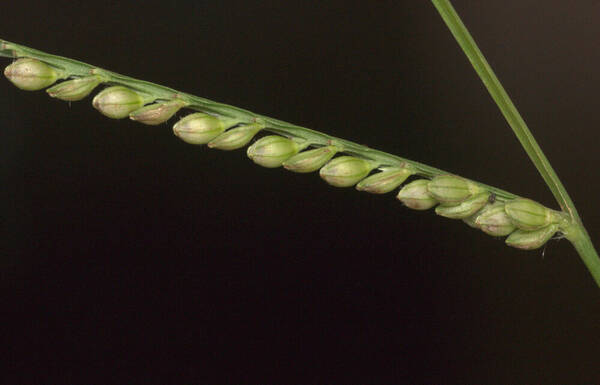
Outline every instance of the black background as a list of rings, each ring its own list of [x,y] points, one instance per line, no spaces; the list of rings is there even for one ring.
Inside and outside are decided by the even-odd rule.
[[[246,158],[245,151],[223,152],[185,144],[172,135],[171,123],[155,127],[107,119],[91,108],[90,99],[69,105],[38,92],[21,92],[5,80],[0,83],[0,292],[5,382],[97,382],[102,376],[112,382],[172,382],[177,378],[190,382],[317,383],[536,383],[595,382],[599,380],[600,292],[568,241],[551,241],[544,251],[517,251],[458,222],[406,209],[390,195],[378,196],[330,187],[313,174],[303,175],[258,167]],[[337,1],[43,2],[12,1],[2,5],[1,38],[313,128],[479,180],[556,207],[552,197],[430,1]],[[595,243],[599,246],[598,160],[598,87],[600,83],[600,4],[596,1],[454,0],[457,8],[570,192]]]

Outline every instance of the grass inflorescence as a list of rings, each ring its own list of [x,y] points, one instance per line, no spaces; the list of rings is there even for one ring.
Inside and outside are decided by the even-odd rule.
[[[222,150],[235,150],[248,146],[261,132],[270,132],[247,147],[247,156],[257,164],[269,168],[282,168],[299,173],[317,172],[325,182],[336,187],[356,186],[356,190],[383,195],[397,190],[396,197],[408,209],[422,210],[435,209],[436,214],[451,219],[460,219],[469,225],[495,237],[506,237],[506,245],[527,250],[539,248],[557,233],[569,234],[574,232],[574,223],[565,212],[553,210],[529,199],[522,198],[503,190],[449,173],[439,169],[312,130],[258,114],[236,107],[222,104],[145,81],[135,79],[67,58],[51,55],[16,44],[0,40],[0,55],[17,59],[5,69],[5,76],[16,86],[25,90],[39,90],[47,88],[49,96],[71,102],[84,99],[103,83],[108,85],[93,98],[92,104],[101,114],[114,119],[128,118],[145,125],[159,125],[169,121],[179,111],[184,111],[186,115],[173,125],[174,134],[187,143]]]
[[[260,131],[275,131],[275,135],[264,136],[247,148],[247,154],[256,164],[270,168],[284,167],[296,172],[310,172],[317,171],[325,182],[336,187],[347,187],[356,186],[356,190],[379,194],[388,193],[398,189],[397,197],[407,208],[422,209],[435,208],[437,214],[448,218],[469,220],[473,216],[474,227],[485,229],[475,218],[489,209],[493,203],[497,209],[501,205],[512,226],[513,231],[525,232],[528,236],[513,237],[509,245],[517,248],[532,249],[532,245],[542,246],[543,242],[531,242],[541,228],[545,228],[542,239],[546,241],[560,229],[561,214],[531,201],[517,198],[492,203],[489,198],[494,192],[486,186],[455,175],[444,173],[434,175],[429,179],[417,180],[402,186],[410,175],[426,176],[410,161],[391,164],[384,159],[371,156],[373,150],[365,148],[364,152],[356,145],[349,150],[344,144],[324,145],[293,131],[283,135],[265,120],[254,118],[249,121],[242,116],[231,118],[215,112],[197,107],[173,125],[173,133],[188,143],[224,150],[233,150],[246,147]],[[194,105],[179,92],[173,92],[168,99],[163,95],[137,89],[101,75],[81,76],[77,73],[69,73],[69,67],[54,69],[56,62],[50,63],[36,58],[21,57],[19,49],[14,51],[20,58],[8,66],[5,76],[19,88],[30,90],[37,90],[47,88],[50,96],[69,101],[82,100],[102,83],[111,82],[110,86],[100,91],[93,99],[92,104],[101,114],[114,119],[129,118],[137,122],[149,125],[156,125],[167,122],[180,110]],[[533,217],[524,209],[517,208],[527,204],[541,213]],[[545,226],[535,226],[542,216],[553,219],[543,222]],[[10,43],[6,43],[7,47],[18,47]]]

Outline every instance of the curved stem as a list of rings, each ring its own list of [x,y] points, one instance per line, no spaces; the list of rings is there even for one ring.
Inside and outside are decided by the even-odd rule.
[[[565,235],[571,241],[598,285],[600,287],[600,260],[571,198],[523,119],[507,93],[449,0],[431,0],[469,60],[499,108],[523,147],[550,189],[561,208],[569,217],[574,227],[571,231],[574,236]]]

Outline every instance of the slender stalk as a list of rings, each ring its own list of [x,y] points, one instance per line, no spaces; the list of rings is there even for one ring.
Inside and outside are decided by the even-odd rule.
[[[589,271],[592,275],[597,285],[600,287],[600,260],[587,231],[582,224],[576,224],[570,229],[566,229],[565,236],[571,242]]]
[[[553,194],[563,211],[569,215],[572,225],[570,230],[565,230],[565,235],[573,244],[588,269],[600,288],[600,260],[573,202],[559,178],[529,129],[527,125],[464,24],[449,0],[431,0],[489,92],[520,142]]]

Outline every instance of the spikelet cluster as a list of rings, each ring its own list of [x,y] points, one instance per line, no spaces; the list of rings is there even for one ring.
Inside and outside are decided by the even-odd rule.
[[[380,164],[373,160],[345,154],[343,148],[334,145],[318,146],[300,138],[270,135],[260,138],[247,148],[247,155],[256,164],[269,168],[283,167],[288,170],[299,173],[319,172],[320,177],[329,184],[336,187],[347,187],[356,186],[357,190],[377,194],[384,194],[400,188],[396,196],[408,209],[427,210],[435,207],[435,214],[452,219],[461,219],[470,226],[496,237],[506,237],[506,245],[522,249],[534,249],[540,247],[559,231],[561,218],[559,213],[529,199],[519,198],[503,202],[495,201],[495,196],[480,185],[461,177],[453,175],[440,175],[429,179],[417,179],[405,184],[406,180],[418,172],[408,164],[394,167]],[[174,134],[187,143],[223,150],[234,150],[246,146],[265,126],[258,122],[247,122],[202,112],[194,112],[180,119],[173,127]],[[40,90],[46,88],[47,93],[52,97],[67,101],[76,101],[84,99],[104,80],[98,75],[71,77],[43,62],[32,58],[20,58],[7,67],[3,73],[16,86],[24,90]],[[127,118],[148,125],[159,125],[169,120],[180,110],[190,104],[175,95],[170,100],[159,100],[134,89],[119,85],[114,85],[104,89],[93,98],[92,105],[105,116],[115,119]],[[68,79],[53,86],[59,79]]]
[[[497,237],[507,236],[505,243],[510,246],[527,250],[539,248],[543,245],[559,231],[560,214],[534,201],[522,198],[518,198],[502,202],[495,201],[495,196],[480,186],[466,179],[452,175],[442,175],[435,177],[430,181],[418,180],[408,184],[400,190],[398,197],[407,207],[417,209],[427,209],[436,206],[435,210],[436,214],[453,219],[461,219],[470,226],[481,230],[487,234]]]

